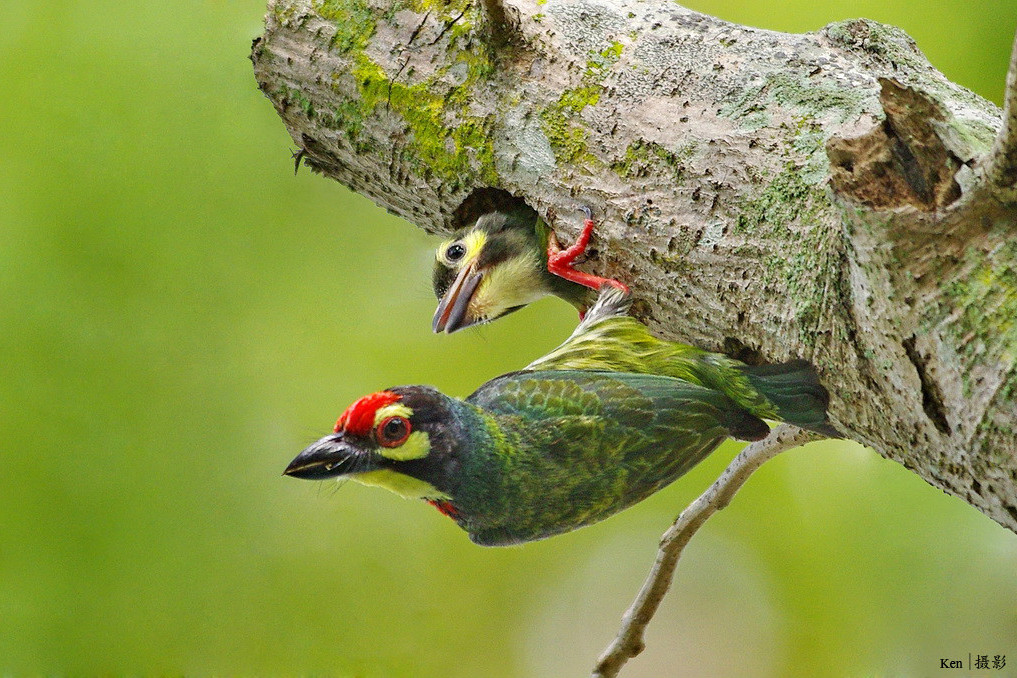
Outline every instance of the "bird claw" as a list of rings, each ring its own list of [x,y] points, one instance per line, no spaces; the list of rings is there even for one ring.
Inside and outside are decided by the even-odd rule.
[[[595,290],[606,284],[628,292],[629,288],[618,280],[597,276],[579,271],[574,268],[573,263],[578,256],[585,252],[595,224],[592,218],[592,210],[585,204],[578,207],[586,216],[583,228],[575,243],[566,249],[562,249],[553,231],[550,234],[548,242],[548,259],[547,268],[550,273]]]

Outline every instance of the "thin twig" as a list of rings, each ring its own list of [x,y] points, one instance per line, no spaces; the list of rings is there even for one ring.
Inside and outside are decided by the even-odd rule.
[[[712,485],[683,511],[662,537],[656,559],[646,579],[632,604],[623,616],[620,631],[598,660],[591,678],[614,678],[629,659],[639,654],[645,647],[643,638],[646,627],[656,612],[672,581],[674,571],[684,548],[709,517],[729,504],[734,495],[755,471],[764,463],[782,452],[820,438],[817,434],[803,430],[788,424],[781,424],[767,438],[745,447]]]
[[[297,175],[298,173],[301,161],[306,155],[306,149],[302,148],[297,149],[299,150],[292,152],[291,157],[294,161],[294,175]]]
[[[1011,56],[1004,95],[1002,125],[987,163],[987,172],[989,181],[992,185],[1005,188],[1014,187],[1017,182],[1017,37],[1016,35]]]

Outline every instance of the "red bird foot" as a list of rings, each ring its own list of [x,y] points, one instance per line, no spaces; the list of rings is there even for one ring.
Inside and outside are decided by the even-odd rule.
[[[602,285],[607,284],[628,292],[629,287],[615,279],[602,277],[576,270],[573,266],[574,260],[585,251],[595,225],[588,207],[580,207],[585,212],[586,217],[582,231],[574,244],[566,249],[562,249],[553,231],[550,234],[547,253],[547,268],[549,272],[565,279],[595,290],[599,289]]]

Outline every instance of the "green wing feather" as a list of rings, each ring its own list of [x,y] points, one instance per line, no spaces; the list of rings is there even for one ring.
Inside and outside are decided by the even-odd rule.
[[[723,394],[676,379],[644,374],[552,371],[510,374],[490,381],[466,400],[482,419],[484,434],[477,444],[490,446],[491,452],[465,473],[472,478],[468,493],[456,493],[455,500],[472,519],[464,526],[478,543],[499,544],[536,539],[575,529],[609,516],[649,496],[687,472],[731,434],[752,438],[764,437],[768,431],[765,423],[738,407]]]
[[[569,338],[555,350],[527,366],[525,370],[578,370],[657,374],[681,379],[719,391],[743,408],[764,419],[787,421],[829,435],[838,435],[826,422],[828,395],[820,384],[813,368],[806,361],[794,361],[780,365],[752,367],[721,354],[709,352],[689,345],[662,340],[652,335],[644,324],[628,315],[630,297],[621,290],[605,287],[588,314]]]

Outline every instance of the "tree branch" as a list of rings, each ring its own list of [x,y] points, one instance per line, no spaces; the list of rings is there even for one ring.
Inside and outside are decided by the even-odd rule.
[[[814,363],[832,396],[831,416],[838,429],[1017,532],[1017,239],[1015,64],[1011,65],[1005,125],[999,108],[944,78],[901,30],[865,20],[839,22],[809,34],[786,34],[735,25],[664,2],[576,0],[451,0],[446,3],[397,3],[380,0],[274,0],[252,55],[258,80],[311,166],[432,232],[455,228],[498,200],[521,199],[546,216],[587,204],[603,215],[588,266],[598,274],[622,279],[633,288],[636,313],[659,335],[760,363],[804,357]],[[553,223],[562,240],[574,240],[581,218]]]
[[[992,185],[1002,188],[1014,188],[1017,184],[1017,36],[1015,36],[1007,77],[1002,118],[1002,124],[990,157],[986,163],[988,178]]]
[[[623,616],[621,627],[616,637],[602,654],[592,674],[592,678],[614,678],[626,662],[643,651],[645,630],[671,585],[675,569],[685,547],[696,533],[714,513],[726,507],[740,488],[760,466],[780,453],[818,439],[818,435],[787,424],[781,424],[765,439],[751,444],[744,448],[712,485],[683,511],[662,537],[656,559],[646,579],[632,604]]]

